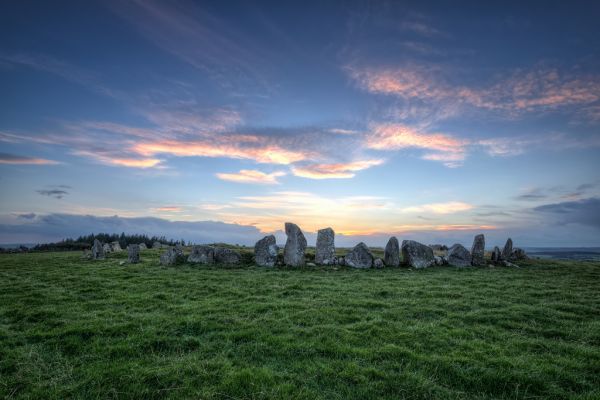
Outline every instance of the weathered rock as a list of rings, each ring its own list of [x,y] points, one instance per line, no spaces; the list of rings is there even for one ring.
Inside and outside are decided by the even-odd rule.
[[[111,242],[110,244],[112,252],[121,252],[122,250],[122,249],[119,242],[117,241],[113,241],[115,242]]]
[[[485,238],[483,234],[479,234],[474,237],[474,239],[471,251],[472,260],[471,258],[471,264],[475,266],[480,266],[485,265]]]
[[[373,263],[373,267],[379,269],[384,268],[384,261],[382,259],[378,258],[376,259],[375,259]]]
[[[519,248],[514,248],[511,254],[510,260],[523,260],[528,259],[528,257],[526,253],[523,249]]]
[[[147,250],[147,247],[145,243],[140,243],[139,246],[139,250]]]
[[[161,243],[159,241],[155,241],[152,246],[152,249],[161,249],[163,247]]]
[[[414,268],[425,268],[434,264],[435,262],[433,251],[430,247],[412,240],[403,240],[401,248],[403,262]]]
[[[254,251],[254,255],[256,264],[260,266],[271,267],[275,266],[277,261],[278,247],[276,244],[276,240],[274,235],[269,235],[260,240],[255,244]]]
[[[501,259],[504,260],[509,260],[511,256],[513,247],[513,243],[511,238],[508,238],[502,251],[501,255]]]
[[[140,260],[140,247],[142,246],[135,244],[130,244],[128,247],[128,262],[133,264],[134,263],[138,263]]]
[[[91,250],[91,257],[93,260],[104,259],[105,255],[102,244],[101,243],[98,239],[95,239]]]
[[[449,248],[445,245],[439,244],[432,244],[428,246],[434,251],[447,251],[448,249]]]
[[[491,254],[491,259],[492,263],[499,263],[501,260],[501,252],[498,246],[495,246]]]
[[[399,266],[400,262],[400,249],[398,239],[395,237],[391,237],[388,241],[385,248],[384,255],[384,261],[386,266],[391,267],[395,267]]]
[[[326,228],[318,231],[317,236],[315,256],[315,264],[328,265],[334,264],[335,250],[334,240],[335,236],[334,230],[330,228]]]
[[[299,227],[295,224],[286,221],[285,226],[285,231],[287,238],[284,250],[284,264],[290,266],[303,266],[305,263],[305,251],[307,244],[306,239]]]
[[[183,252],[180,248],[174,247],[169,247],[164,253],[160,255],[160,264],[167,266],[172,266],[184,261],[184,256]]]
[[[105,254],[107,254],[111,252],[111,247],[108,243],[104,243],[102,247]]]
[[[359,242],[350,252],[346,254],[345,259],[345,265],[355,268],[371,268],[373,265],[373,256],[369,248],[363,242]]]
[[[343,256],[339,256],[337,262],[339,266],[344,266],[346,265],[345,261],[345,257]]]
[[[442,256],[434,256],[434,262],[436,266],[440,266],[444,265],[444,260]]]
[[[193,246],[190,254],[187,260],[189,263],[202,264],[214,264],[214,248],[210,246],[206,245],[200,245],[198,246]]]
[[[449,266],[450,265],[458,267],[462,267],[471,266],[472,259],[471,254],[465,247],[460,244],[455,244],[449,248],[447,254]]]
[[[223,264],[239,264],[241,261],[241,254],[237,251],[228,248],[222,247],[217,247],[214,251],[214,258],[216,263]]]

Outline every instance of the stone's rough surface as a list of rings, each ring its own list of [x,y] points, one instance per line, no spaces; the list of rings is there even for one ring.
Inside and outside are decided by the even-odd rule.
[[[162,245],[159,241],[155,241],[152,246],[152,249],[159,249],[163,247]]]
[[[102,247],[105,254],[107,254],[111,252],[112,251],[111,247],[108,243],[104,243]]]
[[[138,263],[140,260],[140,247],[142,246],[135,244],[130,244],[128,247],[128,262],[131,263]]]
[[[471,266],[472,258],[470,253],[465,247],[460,244],[455,244],[449,248],[447,253],[449,265],[461,267]]]
[[[115,242],[111,242],[110,244],[112,252],[118,252],[122,251],[122,249],[119,242],[117,241],[113,241]]]
[[[254,251],[255,260],[256,264],[260,266],[271,267],[275,266],[277,261],[278,247],[276,244],[276,240],[274,235],[269,235],[260,240],[255,244]]]
[[[305,263],[305,251],[307,244],[306,239],[299,227],[295,224],[286,221],[285,226],[285,231],[287,238],[284,250],[284,264],[290,266],[303,266]]]
[[[184,256],[183,252],[180,248],[174,247],[169,247],[160,257],[160,265],[171,266],[175,265],[184,260]]]
[[[448,249],[449,248],[445,245],[439,244],[432,244],[428,246],[434,251],[447,251]]]
[[[214,258],[216,263],[225,264],[239,264],[241,261],[241,255],[239,252],[232,249],[221,247],[217,247],[214,251]]]
[[[430,247],[415,241],[411,240],[404,240],[401,247],[403,262],[411,267],[418,268],[425,268],[430,266],[434,264],[435,262],[433,251]]]
[[[385,267],[383,260],[379,258],[376,258],[373,263],[373,267],[378,269],[383,268]]]
[[[210,246],[204,245],[199,246],[193,246],[190,254],[187,260],[189,263],[204,264],[214,264],[214,248]]]
[[[388,241],[386,247],[385,246],[384,259],[385,265],[389,267],[395,267],[399,266],[400,262],[400,249],[398,239],[395,237],[391,237]]]
[[[104,259],[105,256],[102,244],[101,243],[98,239],[95,239],[91,250],[91,257],[93,260]]]
[[[339,258],[338,256],[337,262],[339,266],[345,266],[346,262],[345,264],[345,258],[344,256],[340,256]]]
[[[434,256],[434,262],[436,266],[440,266],[444,265],[444,260],[442,256]]]
[[[475,266],[480,266],[485,265],[485,238],[483,234],[477,234],[474,239],[471,251],[472,260],[471,264]]]
[[[501,261],[501,254],[500,250],[498,246],[495,246],[492,252],[491,256],[491,260],[493,263],[497,263]]]
[[[511,256],[513,247],[513,243],[511,238],[508,238],[502,251],[501,255],[501,259],[504,260],[509,260]]]
[[[139,250],[147,250],[147,247],[145,243],[140,243],[139,246]]]
[[[334,243],[335,235],[333,229],[329,228],[318,230],[317,237],[315,255],[315,264],[328,265],[334,264],[335,251],[335,247]]]
[[[528,257],[526,253],[523,249],[519,248],[514,248],[511,254],[510,260],[521,260],[528,259]]]
[[[354,247],[345,257],[345,265],[355,268],[371,268],[373,264],[373,256],[369,248],[362,242]]]

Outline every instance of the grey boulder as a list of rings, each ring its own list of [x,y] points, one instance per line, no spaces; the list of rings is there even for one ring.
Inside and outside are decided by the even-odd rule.
[[[152,249],[161,249],[163,247],[161,243],[159,241],[155,241],[152,246]]]
[[[511,254],[510,260],[523,260],[528,259],[528,257],[525,251],[521,248],[514,248]]]
[[[384,268],[385,265],[383,260],[379,258],[378,258],[374,260],[373,265],[374,268],[379,269]]]
[[[402,256],[404,263],[413,268],[425,268],[434,265],[435,261],[433,251],[429,246],[420,243],[412,240],[403,240],[401,248]]]
[[[384,261],[386,266],[391,267],[395,267],[399,266],[400,262],[400,249],[398,239],[395,237],[391,237],[388,241],[385,248],[384,255]]]
[[[103,250],[105,254],[107,254],[111,252],[112,250],[110,244],[106,243],[104,244],[103,245]]]
[[[373,265],[373,256],[369,248],[363,242],[359,242],[345,257],[345,265],[355,268],[371,268]]]
[[[473,244],[471,250],[471,264],[475,266],[480,266],[485,265],[485,238],[483,234],[479,234],[474,237]]]
[[[134,264],[134,263],[138,263],[140,260],[140,247],[142,246],[135,244],[130,244],[127,249],[128,251],[128,262]]]
[[[286,221],[285,226],[285,231],[287,238],[284,250],[284,264],[290,266],[303,266],[305,263],[305,253],[307,242],[305,237],[299,227],[295,224]]]
[[[147,250],[147,247],[145,243],[140,243],[139,246],[139,250]]]
[[[260,266],[271,267],[275,266],[277,261],[278,247],[276,244],[276,240],[274,235],[269,235],[260,240],[255,244],[254,251],[254,255],[256,264]]]
[[[184,260],[184,256],[183,252],[180,248],[174,247],[169,247],[164,253],[160,255],[160,265],[171,266],[175,265]]]
[[[118,252],[122,251],[122,249],[119,242],[117,241],[113,241],[115,242],[111,242],[110,244],[112,252]]]
[[[239,264],[241,261],[241,254],[237,251],[228,248],[222,247],[217,247],[214,251],[214,258],[216,263],[223,264]]]
[[[335,247],[334,243],[335,235],[333,229],[329,228],[318,230],[317,237],[315,255],[315,263],[322,265],[329,265],[334,264],[335,254]]]
[[[472,258],[470,253],[465,247],[460,244],[455,244],[449,248],[447,252],[448,264],[454,266],[458,267],[462,267],[471,266]]]
[[[95,239],[91,250],[91,257],[93,260],[104,259],[105,255],[103,247],[101,243],[98,239]]]
[[[190,254],[187,260],[189,263],[200,264],[214,264],[214,248],[210,246],[204,245],[200,245],[198,246],[193,246]]]

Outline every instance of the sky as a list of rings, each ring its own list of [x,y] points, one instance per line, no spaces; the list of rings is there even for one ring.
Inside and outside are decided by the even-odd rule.
[[[155,234],[199,243],[219,241],[249,244],[273,232],[281,242],[284,222],[297,222],[313,245],[317,229],[333,227],[338,245],[350,246],[364,240],[368,245],[384,245],[391,235],[426,243],[471,244],[474,234],[485,233],[488,248],[512,237],[516,246],[600,246],[600,2],[505,2],[351,1],[265,2],[237,1],[25,1],[2,2],[0,25],[0,243],[47,242],[99,231]]]

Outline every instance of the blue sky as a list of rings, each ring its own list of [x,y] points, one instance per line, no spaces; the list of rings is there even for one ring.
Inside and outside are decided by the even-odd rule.
[[[222,2],[160,1],[54,2],[29,1],[3,3],[0,15],[0,243],[43,241],[103,230],[142,232],[200,241],[218,240],[250,244],[264,234],[281,231],[284,221],[295,221],[309,234],[329,225],[337,232],[340,245],[351,245],[360,240],[379,246],[391,235],[429,242],[470,242],[475,233],[485,232],[489,245],[500,244],[510,235],[521,246],[600,246],[600,72],[600,7],[590,2],[505,2],[500,5],[450,2]]]

